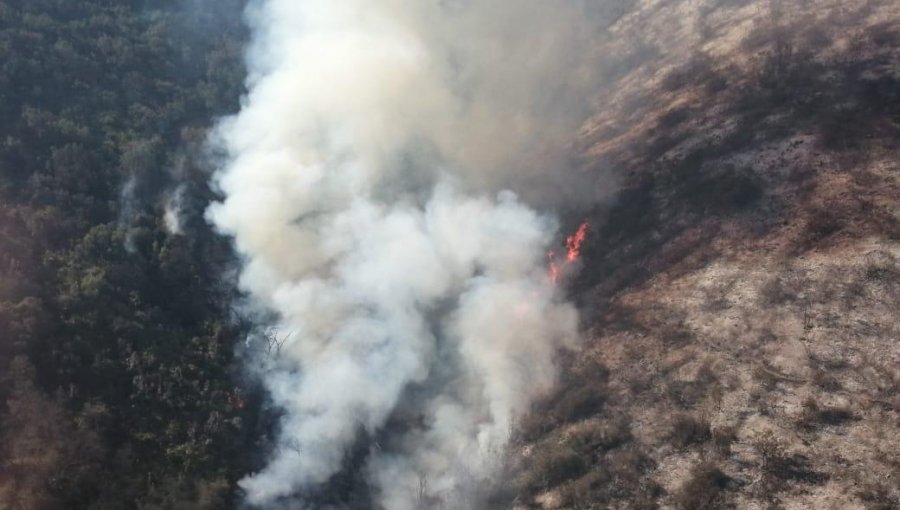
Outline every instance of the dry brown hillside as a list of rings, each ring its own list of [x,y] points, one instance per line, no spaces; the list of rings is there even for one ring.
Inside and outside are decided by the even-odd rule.
[[[569,289],[581,308],[587,340],[583,351],[567,357],[559,392],[539,403],[517,431],[513,474],[517,490],[502,505],[514,509],[671,508],[900,509],[900,69],[900,3],[889,0],[742,1],[738,0],[623,1],[621,15],[597,43],[608,77],[607,88],[598,94],[598,112],[588,123],[578,144],[587,168],[612,168],[623,177],[617,200],[594,211],[582,272]]]

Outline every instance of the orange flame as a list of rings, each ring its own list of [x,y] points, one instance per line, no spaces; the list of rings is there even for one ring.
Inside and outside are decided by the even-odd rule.
[[[581,224],[576,233],[566,239],[567,253],[567,262],[575,262],[580,256],[582,246],[585,240],[588,228],[590,223],[586,221]]]
[[[588,230],[590,226],[589,222],[585,221],[579,227],[575,233],[567,237],[565,242],[567,251],[565,259],[560,264],[557,260],[556,252],[552,251],[548,252],[548,276],[553,283],[557,283],[564,267],[578,260],[581,254],[582,246],[586,238]]]

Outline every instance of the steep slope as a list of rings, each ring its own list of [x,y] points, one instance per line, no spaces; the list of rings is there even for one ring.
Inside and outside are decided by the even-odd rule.
[[[564,360],[568,372],[559,389],[520,424],[513,470],[518,489],[509,508],[896,508],[899,504],[900,323],[896,320],[900,290],[900,5],[887,1],[828,2],[648,1],[637,3],[610,28],[597,53],[606,55],[610,81],[580,142],[586,168],[613,167],[622,175],[623,187],[615,203],[594,210],[583,270],[570,291],[580,302],[588,339],[583,352]]]

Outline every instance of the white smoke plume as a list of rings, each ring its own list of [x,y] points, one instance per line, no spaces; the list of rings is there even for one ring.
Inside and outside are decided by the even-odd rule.
[[[186,182],[188,161],[186,154],[178,154],[174,162],[174,165],[170,168],[169,173],[172,180],[175,184],[167,189],[163,197],[163,219],[166,230],[170,235],[184,235],[185,198],[188,191]]]
[[[266,468],[240,482],[250,504],[269,506],[309,494],[340,470],[347,451],[363,433],[385,439],[372,445],[365,470],[379,505],[387,510],[427,508],[478,508],[477,488],[497,467],[515,419],[555,381],[554,352],[577,341],[577,318],[573,307],[560,300],[546,274],[545,254],[555,234],[555,221],[525,205],[507,186],[528,197],[535,183],[572,182],[565,172],[565,147],[588,110],[585,92],[593,80],[585,53],[591,29],[577,4],[562,0],[433,0],[264,0],[252,4],[249,17],[255,38],[248,57],[250,91],[239,114],[222,122],[214,137],[228,158],[216,179],[225,199],[209,208],[208,217],[222,232],[232,236],[245,262],[240,284],[257,306],[276,317],[277,355],[260,356],[259,371],[275,403],[284,409],[278,448]]]
[[[184,196],[186,192],[186,186],[182,184],[178,184],[174,190],[169,193],[165,200],[163,212],[163,219],[167,232],[173,235],[183,235],[183,210]]]

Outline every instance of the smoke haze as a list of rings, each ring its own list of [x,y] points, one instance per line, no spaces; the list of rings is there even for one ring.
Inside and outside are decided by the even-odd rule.
[[[576,3],[544,0],[502,1],[322,0],[270,0],[253,3],[248,13],[254,40],[248,52],[249,93],[239,114],[220,123],[214,141],[228,156],[216,179],[225,199],[208,210],[209,219],[233,240],[245,263],[240,284],[262,316],[275,316],[275,327],[268,339],[279,347],[261,351],[255,366],[276,404],[284,410],[277,448],[265,469],[241,481],[250,505],[305,507],[302,500],[340,471],[346,454],[362,434],[374,438],[364,470],[377,503],[388,510],[418,509],[440,501],[449,508],[479,508],[478,487],[497,470],[515,418],[555,382],[554,353],[577,340],[577,316],[572,306],[561,301],[546,273],[545,255],[557,232],[554,219],[531,208],[598,191],[567,163],[567,145],[590,109],[587,92],[595,80],[584,53],[592,28]]]

